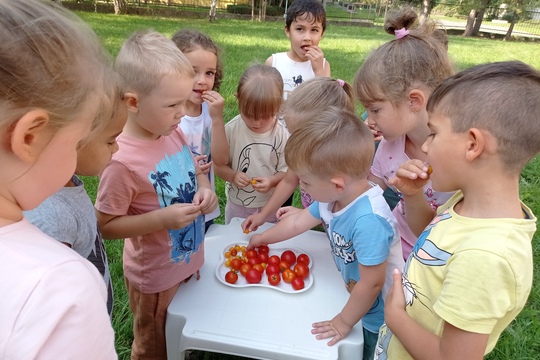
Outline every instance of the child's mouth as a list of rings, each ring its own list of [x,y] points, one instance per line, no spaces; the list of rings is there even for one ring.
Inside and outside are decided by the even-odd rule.
[[[310,46],[308,45],[302,45],[301,48],[302,51],[305,52],[309,49]]]

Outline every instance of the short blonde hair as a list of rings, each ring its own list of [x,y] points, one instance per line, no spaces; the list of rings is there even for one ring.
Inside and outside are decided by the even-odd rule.
[[[124,90],[127,92],[133,91],[143,95],[147,95],[158,86],[163,77],[170,75],[179,76],[194,77],[194,71],[189,61],[172,40],[157,32],[152,30],[142,30],[134,33],[124,42],[118,54],[115,66],[123,81]]]
[[[389,41],[370,53],[358,71],[354,80],[354,86],[357,98],[365,105],[379,101],[389,101],[394,104],[406,101],[409,90],[422,87],[432,90],[444,80],[455,72],[454,66],[440,40],[435,39],[436,24],[429,20],[418,27],[416,21],[418,16],[412,8],[403,6],[400,10],[388,13],[384,26],[387,33],[395,35],[398,30],[406,30],[410,33],[406,36]]]
[[[87,109],[88,99],[94,99],[101,93],[111,65],[110,59],[103,49],[95,33],[80,19],[64,9],[55,5],[37,1],[2,0],[0,4],[0,111],[2,118],[0,124],[2,130],[18,120],[24,113],[37,108],[47,111],[49,115],[49,128],[57,130],[77,120],[83,110],[97,112],[99,103],[92,109]]]
[[[374,153],[374,141],[370,129],[355,114],[349,111],[335,107],[329,107],[328,109],[315,114],[304,126],[294,131],[288,140],[285,149],[285,159],[289,168],[297,173],[308,172],[323,177],[331,177],[339,175],[346,175],[356,178],[368,178]]]
[[[278,70],[269,66],[259,64],[255,64],[246,69],[240,78],[236,94],[239,110],[242,115],[253,119],[269,118],[277,115],[280,109],[283,99],[283,80]]]
[[[354,113],[354,107],[355,109],[353,90],[351,86],[346,82],[342,80],[335,80],[329,77],[316,77],[300,84],[288,97],[283,108],[282,115],[285,119],[290,130],[293,131],[301,126],[304,122],[309,120],[312,116],[332,106],[338,107]]]
[[[527,162],[540,152],[540,72],[528,65],[518,61],[510,61],[479,65],[463,71],[449,78],[434,90],[428,101],[427,106],[428,113],[440,114],[450,119],[453,131],[457,133],[467,132],[471,128],[485,129],[497,139],[497,149],[501,160],[510,171],[516,171],[520,172]]]

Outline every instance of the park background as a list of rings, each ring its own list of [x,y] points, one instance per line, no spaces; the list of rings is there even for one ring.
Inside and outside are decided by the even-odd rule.
[[[114,5],[112,0],[108,2],[84,1],[62,1],[67,8],[88,7],[87,11],[76,11],[96,32],[109,52],[115,56],[124,40],[135,30],[152,28],[170,37],[180,28],[195,28],[208,34],[221,46],[224,65],[224,79],[220,92],[225,100],[224,118],[227,122],[237,114],[237,106],[234,95],[239,77],[246,67],[254,63],[262,63],[272,53],[289,50],[289,43],[283,31],[284,22],[282,17],[260,21],[247,15],[248,20],[241,20],[218,16],[210,23],[207,12],[199,19],[178,17],[178,9],[171,13],[172,6],[165,6],[167,16],[155,16],[161,12],[149,0],[146,8],[143,0],[140,9],[148,9],[149,16],[114,14]],[[369,52],[392,38],[382,30],[379,20],[368,26],[343,20],[329,23],[325,35],[320,45],[332,67],[332,77],[339,78],[351,83],[356,72]],[[476,36],[450,35],[449,53],[459,71],[480,63],[509,60],[521,60],[540,70],[540,44],[518,37],[508,41],[496,40],[501,38],[480,33]],[[540,353],[540,270],[539,266],[540,256],[539,233],[533,239],[535,270],[533,288],[527,304],[522,312],[503,334],[497,346],[487,359],[537,360]],[[116,348],[120,359],[129,359],[132,336],[132,321],[123,279],[122,262],[123,240],[105,240],[115,291],[113,321],[116,337]],[[522,199],[536,214],[540,214],[540,157],[536,156],[523,171],[520,186]],[[240,359],[233,356],[196,351],[191,358],[202,359]],[[94,201],[96,194],[98,178],[84,178],[86,189]],[[217,192],[222,213],[225,205],[224,184],[217,178]],[[358,104],[357,112],[362,113],[362,106]],[[216,222],[224,223],[221,216]],[[294,204],[299,205],[298,196]],[[238,321],[249,321],[249,319],[238,319]]]

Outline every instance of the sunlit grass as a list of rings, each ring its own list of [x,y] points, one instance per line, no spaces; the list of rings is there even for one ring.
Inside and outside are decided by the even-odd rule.
[[[223,58],[225,66],[225,76],[220,93],[225,99],[224,119],[228,122],[237,112],[237,105],[233,95],[240,75],[249,64],[256,62],[262,63],[272,53],[286,51],[290,45],[283,31],[284,24],[280,22],[270,22],[266,23],[220,19],[211,25],[207,20],[195,20],[130,16],[119,16],[89,13],[79,13],[96,31],[109,51],[115,56],[121,44],[135,29],[153,28],[169,37],[180,28],[196,28],[210,35],[223,49]],[[332,67],[332,76],[351,82],[360,65],[370,51],[393,38],[380,28],[334,26],[330,25],[320,45]],[[534,237],[535,271],[534,286],[529,301],[525,309],[504,333],[493,353],[488,356],[489,360],[537,359],[540,352],[540,299],[540,270],[539,265],[540,257],[539,234]],[[480,63],[518,59],[540,69],[540,58],[537,44],[532,43],[512,42],[450,36],[449,53],[460,70]],[[124,285],[121,259],[123,240],[108,240],[106,245],[109,258],[115,291],[113,323],[116,333],[116,347],[121,359],[128,359],[132,340],[131,325],[132,320]],[[527,167],[523,173],[521,184],[522,198],[536,214],[540,214],[540,158],[536,157]],[[94,178],[84,178],[86,187],[94,199],[98,181]],[[225,204],[223,182],[218,178],[216,184],[222,212]],[[221,355],[207,354],[205,359],[226,359]]]

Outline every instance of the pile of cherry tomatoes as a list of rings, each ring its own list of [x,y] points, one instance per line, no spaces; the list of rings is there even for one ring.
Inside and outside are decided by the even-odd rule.
[[[246,249],[246,246],[236,245],[229,247],[224,255],[225,259],[224,265],[230,269],[225,275],[225,281],[231,284],[235,284],[238,280],[239,275],[244,277],[249,284],[259,284],[265,275],[270,285],[277,286],[282,280],[286,283],[290,283],[294,290],[300,290],[304,288],[305,284],[304,280],[309,277],[310,271],[309,265],[310,259],[308,255],[303,253],[297,256],[292,250],[286,250],[279,254],[270,255],[270,248],[266,245],[262,245],[257,248]]]

